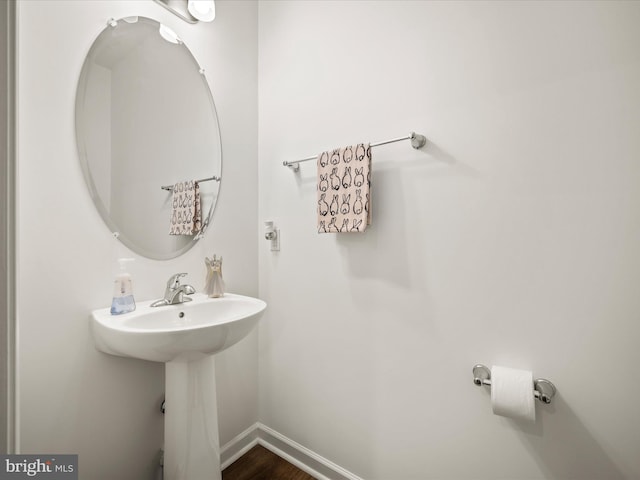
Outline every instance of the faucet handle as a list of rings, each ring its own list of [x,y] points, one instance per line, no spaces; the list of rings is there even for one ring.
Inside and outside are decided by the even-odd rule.
[[[167,288],[176,288],[180,286],[180,279],[188,274],[186,273],[179,273],[172,275],[167,282]]]

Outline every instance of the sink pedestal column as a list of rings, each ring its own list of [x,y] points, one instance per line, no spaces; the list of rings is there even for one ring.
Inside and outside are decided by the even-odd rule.
[[[188,362],[174,361],[165,363],[165,397],[164,480],[183,480],[200,479],[221,480],[220,461],[214,355],[202,359]]]

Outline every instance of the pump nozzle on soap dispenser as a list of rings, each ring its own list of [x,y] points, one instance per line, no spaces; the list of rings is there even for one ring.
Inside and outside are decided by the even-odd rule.
[[[119,258],[118,261],[120,269],[119,273],[116,276],[114,281],[113,298],[110,313],[113,315],[117,315],[131,312],[135,310],[136,306],[133,294],[133,289],[131,276],[126,270],[126,263],[135,261],[133,258]]]

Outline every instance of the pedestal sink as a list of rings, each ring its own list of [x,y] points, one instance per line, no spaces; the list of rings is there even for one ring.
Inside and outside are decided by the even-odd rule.
[[[164,480],[221,480],[217,412],[214,355],[238,342],[254,328],[267,304],[256,298],[232,294],[213,299],[203,294],[194,294],[190,303],[150,308],[151,302],[140,302],[134,312],[113,316],[107,308],[91,312],[91,327],[97,350],[110,354],[165,363],[165,439]]]

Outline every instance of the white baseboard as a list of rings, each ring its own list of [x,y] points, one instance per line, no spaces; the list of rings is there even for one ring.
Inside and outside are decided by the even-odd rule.
[[[282,458],[319,480],[362,480],[361,478],[274,430],[260,423],[256,423],[223,446],[221,450],[221,466],[223,470],[258,443]]]
[[[238,435],[222,447],[220,455],[221,465],[221,470],[223,470],[238,459],[253,447],[258,444],[258,439],[259,423],[256,423]]]

